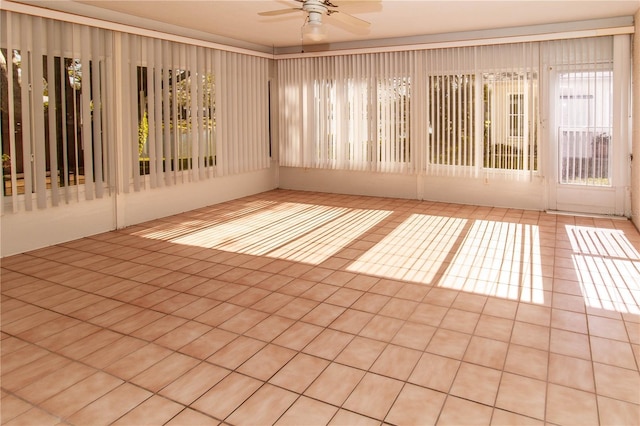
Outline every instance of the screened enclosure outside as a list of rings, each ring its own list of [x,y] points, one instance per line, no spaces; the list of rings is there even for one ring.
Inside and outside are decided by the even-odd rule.
[[[612,146],[613,122],[613,71],[601,70],[563,72],[559,74],[559,100],[560,112],[558,132],[559,164],[560,183],[593,186],[611,186],[610,153]]]
[[[0,125],[2,165],[2,198],[8,211],[39,209],[111,196],[115,191],[130,192],[264,169],[270,167],[269,124],[269,59],[109,30],[4,11],[0,15]],[[221,88],[215,89],[218,81],[224,82]],[[118,57],[113,56],[118,45]]]
[[[39,208],[80,199],[102,198],[109,190],[110,175],[107,142],[113,118],[109,109],[108,92],[111,88],[108,76],[111,50],[110,32],[103,30],[26,16],[3,14],[0,48],[0,97],[2,101],[0,124],[2,137],[3,195],[12,199],[13,210],[17,207],[18,196],[22,197],[26,209]]]
[[[494,46],[485,46],[346,56],[296,59],[279,61],[281,128],[286,129],[282,136],[280,161],[283,166],[410,173],[424,172],[428,175],[477,176],[482,172],[500,174],[519,179],[523,176],[530,177],[539,171],[538,147],[539,103],[538,66],[539,45],[534,42]]]

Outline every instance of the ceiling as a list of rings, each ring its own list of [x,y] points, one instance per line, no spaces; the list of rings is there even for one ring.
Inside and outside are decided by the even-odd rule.
[[[322,43],[329,46],[333,44],[464,32],[633,16],[640,7],[640,0],[563,0],[541,1],[522,0],[500,1],[471,0],[421,1],[386,0],[378,1],[356,0],[332,0],[341,13],[347,13],[372,23],[368,29],[360,30],[349,27],[332,17],[322,19],[328,27],[329,38]],[[229,1],[203,0],[13,0],[19,2],[151,29],[192,36],[239,46],[267,50],[301,45],[301,29],[306,15],[302,12],[270,17],[258,16],[259,12],[300,7],[300,3],[293,0]]]

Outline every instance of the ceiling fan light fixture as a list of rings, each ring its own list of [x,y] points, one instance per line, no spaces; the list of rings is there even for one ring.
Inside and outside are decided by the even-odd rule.
[[[305,24],[302,29],[302,34],[304,38],[314,42],[324,41],[328,36],[327,28],[322,24],[321,14],[316,12],[309,12],[308,20]]]

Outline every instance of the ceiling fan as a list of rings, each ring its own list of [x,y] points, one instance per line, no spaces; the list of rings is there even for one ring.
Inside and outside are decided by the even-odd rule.
[[[261,16],[277,16],[302,11],[307,14],[307,18],[302,30],[303,37],[307,37],[310,41],[321,41],[326,38],[327,34],[326,29],[322,24],[322,16],[325,15],[335,19],[349,26],[360,29],[368,28],[370,23],[354,16],[339,11],[337,6],[329,0],[294,0],[302,4],[301,7],[282,9],[257,13]]]

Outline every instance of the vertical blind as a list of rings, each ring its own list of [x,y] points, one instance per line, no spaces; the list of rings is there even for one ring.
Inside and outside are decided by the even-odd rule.
[[[281,165],[285,166],[464,176],[485,173],[507,173],[511,176],[530,176],[538,170],[538,93],[539,43],[521,43],[515,44],[359,55],[283,60],[278,62],[280,91]]]
[[[123,57],[129,58],[123,64],[123,73],[128,72],[128,108],[125,125],[131,142],[124,164],[125,175],[130,177],[131,186],[125,184],[124,191],[139,190],[147,184],[152,188],[184,182],[197,181],[223,175],[242,173],[269,167],[268,100],[268,60],[240,54],[220,51],[134,35],[122,34]]]
[[[280,164],[285,166],[396,172],[407,172],[413,168],[412,155],[412,143],[409,137],[412,88],[411,71],[413,54],[409,52],[283,60],[278,62],[278,70],[280,93],[280,125],[281,131]]]
[[[204,180],[218,176],[249,172],[270,167],[269,134],[269,59],[101,29],[1,10],[0,16],[0,121],[3,174],[2,185],[3,205],[14,211],[38,209],[108,196],[116,189],[116,180],[122,182],[121,191],[130,192]]]
[[[558,106],[554,119],[556,132],[559,184],[577,184],[591,186],[611,186],[611,153],[614,148],[613,131],[613,37],[604,37],[595,39],[579,39],[548,42],[544,45],[545,59],[554,76],[551,101]]]
[[[113,116],[109,107],[109,93],[112,89],[109,76],[112,54],[111,35],[109,31],[2,11],[1,15],[0,52],[2,111],[0,125],[2,131],[3,195],[11,198],[11,209],[16,212],[23,205],[26,210],[46,208],[50,204],[54,206],[76,200],[102,198],[113,183],[112,165],[107,154],[110,131],[113,127]]]

